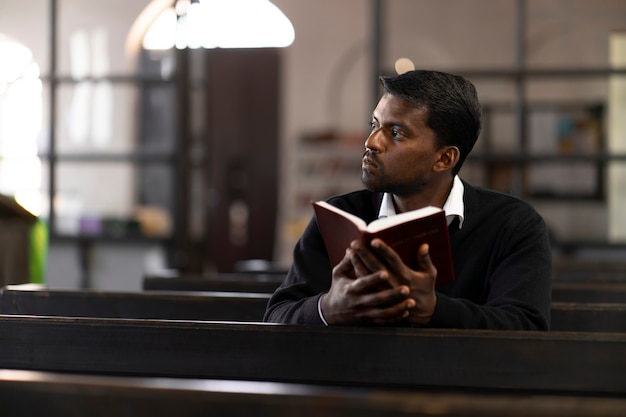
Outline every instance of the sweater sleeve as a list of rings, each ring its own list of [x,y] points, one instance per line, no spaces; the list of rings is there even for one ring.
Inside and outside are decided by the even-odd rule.
[[[318,312],[318,303],[320,298],[330,287],[332,271],[323,240],[319,232],[314,217],[308,225],[295,247],[293,253],[293,262],[285,279],[269,300],[264,318],[266,322],[297,324],[309,324],[320,325],[324,324]]]
[[[319,300],[321,296],[330,290],[332,278],[332,269],[323,239],[314,216],[313,216],[304,231],[294,248],[292,264],[285,279],[269,300],[264,317],[264,321],[279,323],[325,325],[318,311]],[[339,196],[331,197],[328,202],[354,214],[362,218],[368,223],[377,217],[382,194],[362,190]]]

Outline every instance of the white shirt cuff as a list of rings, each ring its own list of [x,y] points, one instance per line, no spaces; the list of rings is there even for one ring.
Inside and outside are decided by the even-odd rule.
[[[320,318],[324,324],[324,325],[328,326],[328,324],[325,319],[323,315],[321,307],[321,303],[322,299],[326,294],[322,294],[318,300],[318,313],[320,317]]]

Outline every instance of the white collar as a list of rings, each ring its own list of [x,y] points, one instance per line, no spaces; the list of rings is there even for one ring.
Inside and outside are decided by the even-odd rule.
[[[452,188],[444,205],[443,208],[446,214],[448,225],[451,224],[455,217],[459,217],[459,228],[462,228],[464,219],[464,203],[463,199],[464,193],[464,186],[458,175],[454,177]],[[379,218],[392,216],[396,214],[392,196],[390,193],[384,193],[381,205],[379,211]]]

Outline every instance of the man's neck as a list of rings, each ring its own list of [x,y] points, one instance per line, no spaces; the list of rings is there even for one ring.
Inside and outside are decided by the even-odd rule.
[[[463,183],[458,176],[455,176],[452,182],[452,186],[447,198],[443,205],[446,215],[448,226],[456,219],[458,219],[458,229],[462,228],[464,223],[465,218],[464,191],[465,188]],[[399,213],[396,209],[393,194],[385,193],[380,207],[378,217],[380,218],[392,216]]]
[[[450,178],[445,185],[436,187],[432,193],[425,190],[417,194],[407,196],[403,196],[392,194],[392,198],[396,213],[401,213],[418,209],[428,206],[434,206],[442,208],[445,203],[452,188],[453,182],[453,178]]]

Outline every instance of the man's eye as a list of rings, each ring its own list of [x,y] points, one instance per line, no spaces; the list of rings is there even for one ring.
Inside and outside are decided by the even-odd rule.
[[[371,130],[374,130],[376,128],[376,124],[373,120],[371,123],[370,121],[370,126]]]
[[[392,136],[394,137],[398,137],[400,134],[399,130],[396,128],[392,128],[391,131]]]

